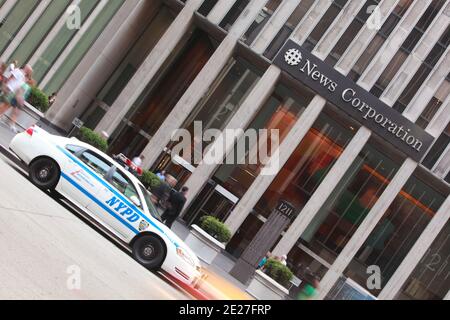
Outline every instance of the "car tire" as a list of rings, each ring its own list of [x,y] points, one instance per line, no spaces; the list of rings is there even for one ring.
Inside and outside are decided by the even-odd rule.
[[[154,271],[158,270],[162,265],[164,261],[165,257],[165,247],[161,240],[154,236],[150,235],[146,235],[139,238],[133,243],[132,250],[135,260],[148,269]]]
[[[58,183],[60,176],[60,169],[57,163],[53,160],[49,158],[40,158],[34,161],[33,161],[29,168],[29,175],[31,182],[41,190],[49,190],[53,191]]]

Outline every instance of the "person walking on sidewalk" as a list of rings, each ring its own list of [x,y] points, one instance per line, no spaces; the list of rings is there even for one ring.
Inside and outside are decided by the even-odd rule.
[[[11,72],[11,76],[8,80],[3,87],[3,93],[2,102],[0,105],[0,117],[4,115],[4,114],[9,108],[13,108],[13,112],[10,120],[10,127],[12,131],[17,132],[16,125],[17,118],[19,114],[19,108],[22,108],[31,91],[31,86],[34,85],[34,81],[32,78],[32,73],[33,71],[31,66],[27,65],[22,69],[15,69]]]
[[[189,190],[187,187],[183,187],[180,192],[175,192],[177,191],[172,192],[167,201],[167,205],[168,207],[164,213],[163,212],[162,218],[163,222],[170,228],[172,228],[172,226],[175,221],[180,214],[187,200],[186,197]]]

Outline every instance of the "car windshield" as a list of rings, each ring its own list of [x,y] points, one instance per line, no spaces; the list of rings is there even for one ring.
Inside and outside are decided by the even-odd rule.
[[[158,211],[151,199],[152,195],[141,185],[139,185],[140,188],[142,192],[149,212],[152,216],[153,217],[162,222],[162,220],[161,216]]]

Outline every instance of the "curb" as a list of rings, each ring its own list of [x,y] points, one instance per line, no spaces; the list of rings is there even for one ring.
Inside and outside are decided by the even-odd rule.
[[[26,171],[28,170],[27,166],[18,158],[16,157],[14,153],[13,153],[6,147],[0,144],[0,153],[4,155],[7,159],[11,161],[22,169]]]

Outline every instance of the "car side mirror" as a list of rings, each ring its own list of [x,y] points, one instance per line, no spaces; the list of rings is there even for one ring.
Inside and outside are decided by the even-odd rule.
[[[134,205],[138,206],[136,207],[141,207],[141,201],[139,200],[137,196],[131,196],[130,199]]]

